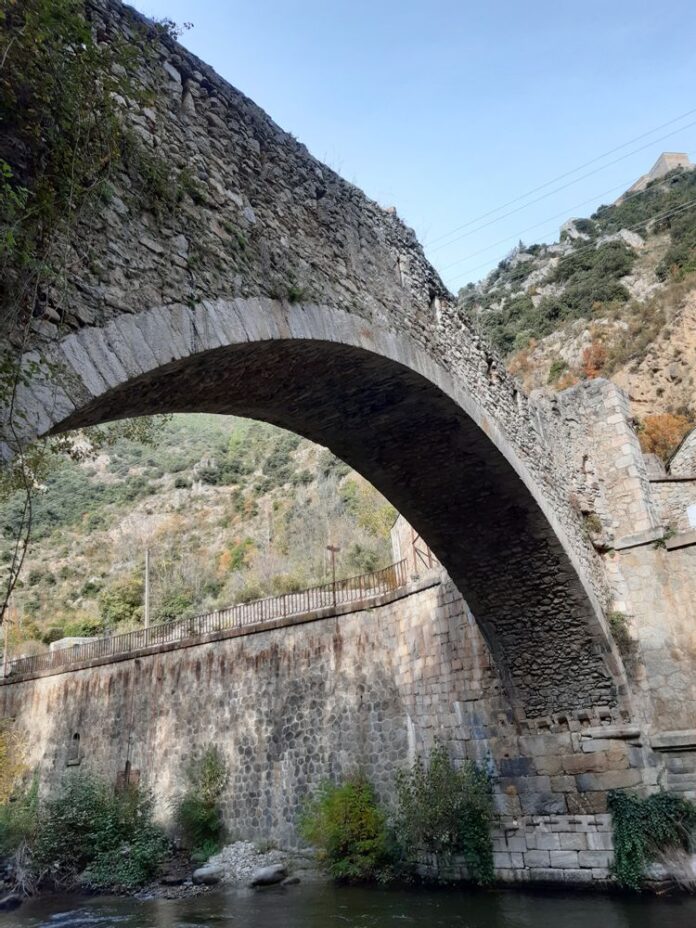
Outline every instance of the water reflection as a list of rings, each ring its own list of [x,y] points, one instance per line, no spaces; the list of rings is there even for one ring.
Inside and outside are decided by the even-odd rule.
[[[261,891],[244,890],[212,893],[186,900],[136,900],[124,898],[79,899],[68,897],[33,900],[16,912],[0,918],[0,925],[12,928],[211,928],[383,928],[387,926],[410,928],[600,928],[694,928],[696,924],[696,899],[670,899],[510,891],[479,892],[475,891],[336,887],[322,884]]]

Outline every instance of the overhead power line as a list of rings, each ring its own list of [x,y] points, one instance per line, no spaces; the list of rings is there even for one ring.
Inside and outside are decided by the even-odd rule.
[[[513,240],[519,241],[524,234],[549,223],[562,217],[566,217],[575,210],[590,203],[595,203],[599,198],[622,189],[626,189],[625,184],[619,184],[583,201],[565,209],[533,225],[529,226],[515,234],[506,236],[502,239],[453,262],[440,269],[443,272],[485,252]]]
[[[520,241],[522,236],[534,229],[565,216],[577,209],[590,203],[595,203],[602,197],[609,193],[614,193],[618,190],[626,189],[626,184],[618,184],[615,186],[596,194],[581,203],[577,203],[546,219],[511,235],[507,235],[493,244],[472,252],[464,257],[456,260],[442,268],[443,272],[488,251],[492,248],[514,241]],[[625,194],[621,200],[622,204],[639,196],[644,192],[645,188]],[[461,273],[469,274],[481,267],[485,267],[488,262],[484,262]]]
[[[636,231],[644,226],[648,223],[654,223],[670,217],[679,213],[696,205],[696,198],[689,202],[664,213],[638,223],[632,227],[627,227],[624,231]],[[596,249],[596,244],[591,244],[573,251],[573,256]],[[457,280],[473,272],[476,268],[471,269],[456,276],[452,280]],[[489,262],[485,262],[482,266],[486,266]]]
[[[534,229],[556,220],[563,216],[567,216],[577,209],[589,203],[594,203],[602,197],[617,190],[626,189],[625,183],[599,193],[582,202],[565,209],[551,217],[508,236],[494,243],[455,261],[440,270],[445,271],[493,248],[514,241],[520,241],[523,235]],[[642,194],[645,189],[641,189],[627,194],[622,198],[622,204]],[[488,261],[461,273],[468,274],[480,267],[485,267]]]
[[[466,222],[462,225],[433,239],[429,247],[467,227],[538,192],[555,183],[593,164],[659,131],[696,113],[696,109],[692,109],[643,133],[583,163],[575,168],[563,173],[515,198]],[[655,139],[651,144],[661,139]]]
[[[578,177],[573,180],[542,195],[478,226],[449,241],[430,249],[432,251],[440,250],[474,234],[510,216],[520,212],[537,203],[563,190],[620,162],[633,155],[650,147],[656,143],[696,125],[695,120],[644,145],[620,157]],[[462,229],[471,224],[470,222],[461,227]]]

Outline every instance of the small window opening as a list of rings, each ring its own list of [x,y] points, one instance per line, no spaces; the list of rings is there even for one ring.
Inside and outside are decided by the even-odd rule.
[[[75,732],[71,740],[67,764],[68,766],[79,765],[81,760],[80,749],[80,733]]]

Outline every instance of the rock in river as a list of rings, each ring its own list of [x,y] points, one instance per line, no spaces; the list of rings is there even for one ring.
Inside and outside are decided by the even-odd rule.
[[[194,871],[193,876],[193,883],[201,885],[213,885],[219,883],[224,874],[222,868],[208,865]]]
[[[271,885],[281,882],[287,877],[287,870],[283,864],[277,864],[257,869],[253,874],[249,885],[253,887]]]

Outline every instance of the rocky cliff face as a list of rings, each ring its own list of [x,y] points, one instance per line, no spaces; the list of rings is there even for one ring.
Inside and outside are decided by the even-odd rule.
[[[678,414],[692,422],[696,417],[696,188],[696,172],[679,167],[608,206],[602,207],[589,219],[571,219],[562,226],[558,243],[516,247],[483,282],[463,288],[459,294],[459,309],[492,338],[507,356],[510,369],[521,379],[526,389],[559,390],[583,379],[601,375],[610,377],[629,393],[632,412],[639,420],[658,413]]]

